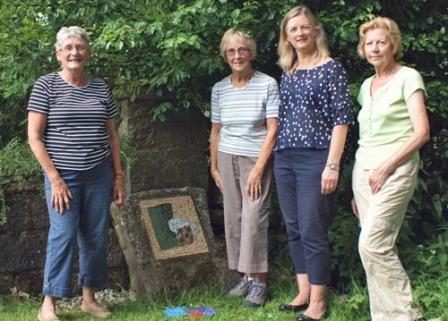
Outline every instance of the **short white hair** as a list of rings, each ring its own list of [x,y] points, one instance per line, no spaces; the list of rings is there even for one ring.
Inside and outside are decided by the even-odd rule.
[[[78,26],[71,26],[69,27],[62,27],[59,31],[56,36],[55,50],[59,50],[61,49],[64,42],[68,39],[72,37],[81,38],[84,42],[87,47],[89,46],[89,39],[87,34],[85,30],[82,28]]]

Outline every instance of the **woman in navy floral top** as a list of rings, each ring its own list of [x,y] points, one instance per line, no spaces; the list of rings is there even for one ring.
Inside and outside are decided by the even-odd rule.
[[[331,215],[331,205],[339,178],[340,162],[345,144],[348,127],[353,121],[347,75],[342,65],[331,58],[326,44],[324,31],[313,14],[305,6],[298,6],[289,11],[284,18],[281,25],[279,51],[279,64],[284,71],[281,80],[280,91],[279,130],[275,152],[275,163],[274,167],[280,207],[287,227],[289,246],[297,278],[299,293],[291,302],[280,306],[281,311],[305,311],[297,317],[297,321],[320,320],[327,310],[326,299],[326,287],[330,280],[330,248],[327,236],[327,230]]]

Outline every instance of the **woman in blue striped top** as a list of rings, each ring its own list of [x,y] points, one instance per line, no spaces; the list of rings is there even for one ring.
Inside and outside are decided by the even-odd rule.
[[[258,307],[264,304],[267,297],[266,276],[268,269],[267,247],[268,223],[272,177],[272,154],[277,128],[277,117],[279,101],[278,85],[275,79],[252,68],[251,61],[256,57],[256,42],[242,30],[230,29],[223,36],[220,48],[221,54],[233,73],[213,86],[211,103],[212,107],[212,125],[210,139],[211,175],[223,195],[226,240],[229,269],[239,271],[242,275],[240,282],[228,292],[226,296],[246,296],[244,305],[250,307]]]
[[[43,170],[50,225],[48,237],[43,289],[44,300],[37,317],[41,321],[59,321],[55,309],[55,298],[70,296],[72,291],[72,279],[75,245],[79,246],[79,283],[82,287],[83,299],[81,311],[102,318],[110,317],[111,313],[95,299],[94,288],[102,286],[107,282],[106,272],[109,217],[110,204],[112,200],[121,207],[124,203],[125,194],[120,156],[119,138],[116,129],[114,117],[118,114],[107,86],[102,79],[87,76],[83,71],[91,54],[88,37],[84,29],[76,26],[62,28],[56,36],[55,53],[61,64],[61,70],[41,77],[34,86],[28,105],[28,139],[30,147]]]

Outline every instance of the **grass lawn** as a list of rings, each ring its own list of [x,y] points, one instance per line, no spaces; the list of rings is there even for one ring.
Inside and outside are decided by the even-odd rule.
[[[276,288],[271,289],[271,298],[264,307],[256,309],[243,307],[239,298],[233,298],[225,301],[218,292],[203,290],[193,290],[174,299],[163,299],[127,301],[119,304],[107,304],[114,315],[108,320],[139,321],[184,320],[193,318],[180,317],[168,318],[163,313],[163,309],[179,306],[194,309],[201,306],[216,309],[216,315],[211,318],[203,316],[198,320],[229,321],[257,321],[266,320],[279,321],[296,320],[297,313],[286,313],[278,311],[278,305],[287,302],[296,294],[292,286],[286,289]],[[331,321],[370,321],[367,298],[363,289],[359,289],[359,292],[349,296],[342,296],[330,290],[328,295],[329,301],[329,310],[324,320]],[[2,297],[0,301],[0,321],[35,321],[39,305],[40,300],[20,300]],[[82,321],[99,320],[84,314],[76,309],[61,309],[58,313],[62,320]],[[443,321],[447,320],[444,312],[444,317],[432,319]]]
[[[175,297],[163,297],[129,300],[119,303],[105,302],[114,315],[108,320],[135,321],[148,321],[189,320],[194,318],[179,317],[169,318],[164,315],[163,310],[180,306],[192,309],[203,307],[216,309],[216,314],[211,318],[202,315],[198,320],[229,321],[260,321],[264,320],[277,321],[295,321],[298,313],[287,313],[278,311],[278,305],[288,303],[296,294],[296,287],[293,276],[283,271],[270,279],[270,300],[261,308],[247,308],[242,305],[243,298],[223,299],[222,292],[214,289],[196,288]],[[328,292],[328,312],[323,320],[328,321],[370,321],[367,290],[353,282],[346,290],[346,294],[342,294],[330,288]],[[416,297],[424,308],[424,313],[428,320],[439,321],[448,321],[448,280],[443,277],[438,279],[430,278],[426,280],[422,272],[419,277],[413,279],[414,290]],[[36,321],[41,298],[25,298],[17,296],[0,296],[0,321]],[[78,303],[75,308],[65,308],[57,310],[61,321],[77,321],[100,320],[84,314],[79,310]]]
[[[216,291],[201,289],[196,289],[172,299],[164,298],[154,300],[147,299],[143,300],[129,301],[114,305],[107,303],[114,316],[108,320],[145,321],[176,320],[191,319],[183,317],[169,318],[163,314],[163,309],[181,306],[194,309],[201,306],[216,309],[216,314],[211,318],[203,316],[199,320],[211,319],[215,321],[242,321],[271,320],[275,321],[296,320],[297,313],[286,313],[278,311],[278,306],[283,303],[287,303],[295,294],[294,283],[287,287],[271,286],[270,299],[264,307],[255,309],[242,306],[242,299],[236,298],[226,300]],[[330,308],[325,320],[332,321],[340,320],[345,321],[349,320],[366,321],[370,319],[364,295],[355,296],[347,299],[343,304],[341,297],[329,291]],[[0,321],[35,321],[41,300],[21,300],[10,298],[0,298]],[[77,308],[73,309],[63,309],[58,312],[61,320],[77,320],[81,321],[98,320],[81,312]]]

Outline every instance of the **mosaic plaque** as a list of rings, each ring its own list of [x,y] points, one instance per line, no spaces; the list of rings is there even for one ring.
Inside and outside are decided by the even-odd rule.
[[[163,260],[195,255],[209,252],[209,250],[198,215],[192,197],[183,195],[139,201],[140,209],[146,232],[149,239],[151,248],[156,260]]]

